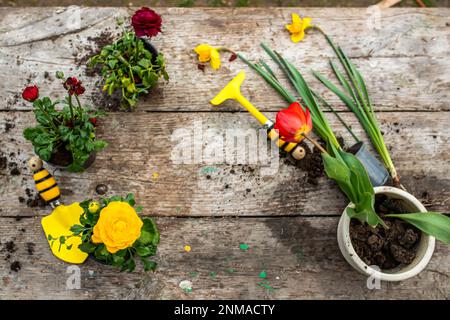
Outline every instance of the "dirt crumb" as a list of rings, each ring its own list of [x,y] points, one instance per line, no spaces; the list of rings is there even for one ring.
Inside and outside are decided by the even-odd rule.
[[[12,271],[17,272],[21,269],[21,263],[19,261],[15,261],[11,263],[10,268]]]

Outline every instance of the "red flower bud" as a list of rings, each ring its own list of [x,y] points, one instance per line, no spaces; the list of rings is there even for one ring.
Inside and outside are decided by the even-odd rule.
[[[22,93],[22,95],[23,99],[32,102],[39,98],[39,90],[37,86],[35,84],[34,86],[30,86],[25,88]]]
[[[274,128],[279,131],[279,134],[282,139],[287,142],[295,142],[297,143],[304,139],[303,134],[307,134],[311,131],[313,127],[309,109],[306,109],[306,113],[302,108],[298,102],[293,102],[289,107],[278,112],[276,118],[276,122]]]
[[[93,117],[94,118],[90,118],[89,120],[95,127],[97,123],[97,118]]]
[[[162,20],[160,16],[153,10],[146,7],[142,7],[142,8],[136,11],[132,18],[131,23],[134,29],[137,36],[140,37],[145,36],[152,37],[157,35],[161,30]]]

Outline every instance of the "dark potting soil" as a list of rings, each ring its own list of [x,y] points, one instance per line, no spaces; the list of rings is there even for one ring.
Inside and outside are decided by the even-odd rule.
[[[71,164],[73,160],[71,152],[63,148],[61,148],[51,155],[51,157],[49,161],[49,163],[61,166],[67,166]]]
[[[401,265],[408,265],[416,258],[418,244],[420,240],[421,234],[419,230],[413,226],[399,219],[387,218],[383,218],[384,215],[390,213],[408,213],[401,200],[391,199],[384,195],[377,195],[375,202],[375,210],[383,219],[388,227],[388,230],[382,226],[372,228],[366,224],[362,224],[356,219],[351,219],[350,230],[350,234],[353,247],[360,258],[368,265],[377,265],[383,270],[392,269]]]
[[[319,181],[317,180],[324,175],[324,168],[322,162],[321,152],[318,148],[314,147],[312,151],[306,143],[302,142],[299,144],[305,149],[306,153],[305,157],[301,160],[287,159],[286,163],[295,165],[297,168],[301,169],[306,172],[306,183],[313,185],[318,185]]]

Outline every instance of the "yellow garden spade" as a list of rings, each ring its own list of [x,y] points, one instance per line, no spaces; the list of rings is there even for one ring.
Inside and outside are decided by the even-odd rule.
[[[52,252],[58,258],[66,262],[76,264],[80,264],[84,262],[89,255],[78,248],[81,243],[81,237],[69,237],[72,233],[70,229],[72,225],[79,224],[79,220],[84,211],[81,207],[78,202],[66,206],[60,203],[60,190],[54,177],[43,166],[43,162],[37,157],[32,157],[29,161],[29,166],[33,173],[33,177],[38,191],[41,198],[51,205],[54,210],[51,214],[42,218],[41,223]]]

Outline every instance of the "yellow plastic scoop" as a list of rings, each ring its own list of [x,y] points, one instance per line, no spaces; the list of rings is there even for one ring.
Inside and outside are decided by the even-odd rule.
[[[61,204],[56,207],[51,214],[41,219],[41,223],[53,254],[60,259],[69,263],[80,264],[84,262],[89,255],[77,248],[82,242],[79,236],[67,237],[73,233],[69,229],[75,224],[79,224],[79,219],[83,211],[78,202],[72,204],[67,206]],[[61,236],[66,236],[65,244],[61,244],[59,240]]]
[[[44,230],[46,238],[49,243],[52,253],[58,258],[69,263],[79,264],[84,262],[89,255],[78,248],[81,243],[81,238],[77,236],[70,237],[71,233],[70,228],[75,224],[79,224],[79,220],[83,210],[78,203],[74,203],[68,206],[63,205],[59,202],[60,194],[60,190],[55,179],[43,166],[43,162],[37,157],[32,157],[29,161],[29,166],[33,173],[33,178],[37,189],[41,198],[51,205],[54,209],[52,213],[41,220],[41,224]],[[63,245],[60,241],[61,236],[67,237]]]

